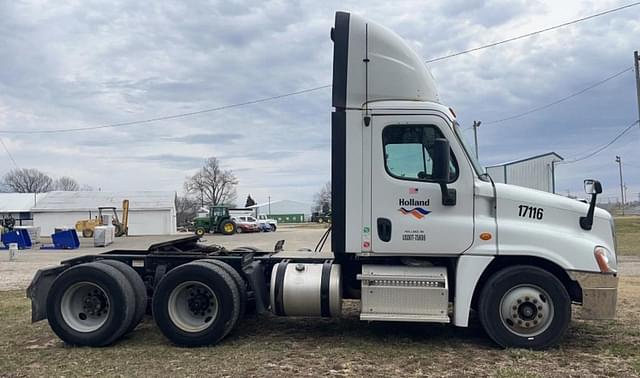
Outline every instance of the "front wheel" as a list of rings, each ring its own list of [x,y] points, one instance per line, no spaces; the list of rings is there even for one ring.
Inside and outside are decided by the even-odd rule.
[[[513,266],[502,270],[494,274],[486,283],[481,292],[479,303],[479,314],[480,320],[486,332],[495,342],[503,347],[513,347],[537,349],[545,349],[558,343],[564,335],[568,327],[571,317],[571,301],[566,289],[560,280],[552,274],[542,269],[532,266]]]
[[[206,231],[204,228],[200,227],[198,227],[197,229],[196,227],[195,234],[200,237],[201,237],[205,235]]]

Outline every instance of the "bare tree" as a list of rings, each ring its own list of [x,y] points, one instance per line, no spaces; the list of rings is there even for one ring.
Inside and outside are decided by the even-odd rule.
[[[92,186],[85,184],[84,184],[80,187],[79,191],[93,191],[95,190]]]
[[[54,187],[52,178],[46,174],[36,169],[13,169],[3,176],[3,186],[11,191],[21,193],[39,193],[51,191]]]
[[[196,199],[185,196],[180,196],[176,195],[175,200],[176,212],[177,226],[185,226],[196,217],[199,205],[198,201]]]
[[[64,191],[78,191],[80,190],[80,186],[76,180],[70,177],[66,176],[59,177],[61,178],[56,179],[54,184],[55,190]]]
[[[199,197],[201,206],[213,206],[233,203],[236,198],[236,185],[239,183],[232,170],[223,170],[220,166],[219,160],[214,157],[207,159],[204,166],[195,174],[187,179],[185,183],[185,189],[188,193]]]
[[[331,187],[331,183],[329,180],[321,189],[321,190],[314,195],[314,211],[320,213],[327,214],[331,212],[331,193],[332,195]]]

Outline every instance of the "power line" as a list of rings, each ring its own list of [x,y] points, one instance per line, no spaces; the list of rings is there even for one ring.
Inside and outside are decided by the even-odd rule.
[[[575,159],[568,161],[563,161],[555,164],[570,164],[585,160],[594,156],[601,152],[616,142],[620,138],[625,134],[631,130],[635,125],[640,123],[640,120],[637,120],[631,124],[627,127],[614,138],[612,140],[598,148],[594,151],[580,158]]]
[[[427,60],[426,63],[431,63],[447,59],[469,53],[496,46],[521,39],[529,37],[566,26],[574,24],[591,19],[615,12],[635,6],[640,5],[640,2],[637,2],[591,15],[553,26],[543,29],[531,32],[510,38],[496,42],[461,51],[435,58]]]
[[[4,148],[5,151],[9,157],[16,169],[20,169],[12,155],[4,142],[2,138],[0,138],[0,143]]]
[[[331,84],[321,86],[255,100],[238,103],[212,108],[192,112],[182,113],[140,120],[102,125],[63,129],[43,130],[0,130],[0,134],[49,134],[82,131],[138,125],[159,121],[186,117],[206,113],[259,103],[302,94],[319,90],[331,87]],[[542,33],[562,27],[601,16],[635,6],[640,5],[640,1],[630,4],[608,10],[592,15],[574,20],[561,24],[489,44],[432,59],[426,61],[426,63],[430,63],[447,59],[468,53],[496,46]]]
[[[484,124],[494,124],[503,122],[519,118],[541,110],[543,110],[563,102],[567,100],[582,94],[607,82],[629,71],[633,70],[633,67],[629,67],[610,76],[576,92],[547,104],[531,109],[527,111],[503,118],[486,122]]]
[[[165,120],[181,118],[228,109],[249,105],[270,101],[283,98],[311,92],[331,87],[331,84],[302,90],[264,98],[206,109],[201,110],[146,119],[126,122],[76,128],[45,130],[0,130],[0,134],[50,134],[72,132],[112,128],[137,125],[155,122]]]

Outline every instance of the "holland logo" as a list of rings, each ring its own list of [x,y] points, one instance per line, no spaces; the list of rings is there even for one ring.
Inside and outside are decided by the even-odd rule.
[[[409,214],[416,218],[417,219],[421,219],[423,218],[430,213],[432,212],[422,207],[416,207],[410,210],[406,208],[402,207],[398,209],[403,215],[407,215]]]

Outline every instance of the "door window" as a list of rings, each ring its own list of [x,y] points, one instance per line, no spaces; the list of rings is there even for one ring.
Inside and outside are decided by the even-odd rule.
[[[382,133],[385,163],[385,168],[390,175],[396,178],[409,180],[426,181],[432,181],[433,167],[433,162],[432,157],[434,150],[434,143],[436,138],[443,138],[443,135],[437,127],[430,125],[392,125],[385,127]],[[456,181],[458,174],[458,168],[455,156],[451,152],[450,177],[450,182]]]

